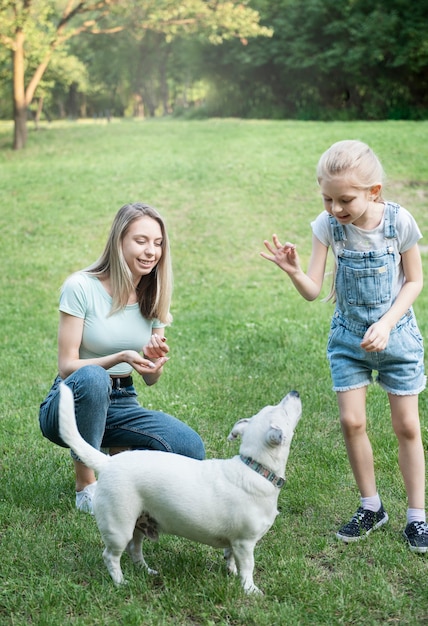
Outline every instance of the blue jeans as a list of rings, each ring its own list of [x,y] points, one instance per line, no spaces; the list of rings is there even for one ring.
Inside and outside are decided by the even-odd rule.
[[[107,447],[127,447],[137,449],[147,449],[171,452],[202,460],[205,456],[204,445],[199,435],[191,428],[179,420],[163,412],[145,409],[139,404],[134,386],[119,389],[113,388],[111,378],[104,369],[96,365],[88,365],[77,370],[63,381],[73,390],[77,426],[83,438],[95,448]],[[60,439],[58,422],[59,412],[59,386],[61,379],[58,375],[48,395],[40,407],[39,420],[43,435],[51,441],[63,447],[69,447]],[[73,458],[77,458],[72,451]]]

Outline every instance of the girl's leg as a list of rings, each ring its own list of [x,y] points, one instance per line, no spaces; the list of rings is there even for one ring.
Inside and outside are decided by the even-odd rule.
[[[418,408],[418,395],[402,396],[388,394],[391,410],[392,425],[398,440],[399,450],[399,464],[407,494],[409,508],[424,510],[425,506],[425,463]]]
[[[365,387],[337,393],[341,426],[349,460],[358,487],[362,497],[368,497],[375,496],[377,492],[376,486],[372,448],[366,432],[366,399],[367,387]]]
[[[366,387],[360,388],[338,393],[338,400],[342,430],[349,459],[354,476],[361,495],[361,504],[357,511],[348,523],[341,527],[336,534],[337,538],[347,543],[357,541],[365,537],[371,532],[388,521],[388,516],[383,507],[376,489],[372,448],[366,432]]]
[[[399,464],[403,477],[408,499],[407,522],[403,533],[411,551],[418,553],[428,553],[428,526],[426,522],[425,501],[425,462],[418,409],[418,395],[400,396],[389,394],[392,422],[394,430],[397,436],[399,447]]]

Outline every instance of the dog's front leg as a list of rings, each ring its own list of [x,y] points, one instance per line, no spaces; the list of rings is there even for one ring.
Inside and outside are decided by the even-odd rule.
[[[247,594],[254,593],[262,594],[262,591],[255,585],[253,580],[254,560],[254,549],[257,542],[245,540],[242,540],[233,542],[232,547],[233,553],[237,563],[242,586]]]
[[[139,565],[137,566],[145,567],[150,575],[156,575],[159,573],[155,570],[150,568],[147,564],[145,560],[142,552],[142,548],[143,534],[137,529],[134,530],[133,538],[128,544],[126,550],[130,556],[134,564]]]

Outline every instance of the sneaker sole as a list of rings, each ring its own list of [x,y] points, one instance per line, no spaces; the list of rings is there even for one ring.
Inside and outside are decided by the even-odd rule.
[[[340,534],[340,532],[336,532],[336,538],[341,541],[345,543],[350,543],[355,542],[366,539],[372,531],[378,529],[383,525],[387,523],[389,518],[386,511],[384,517],[375,525],[364,534],[354,537]]]
[[[428,552],[428,547],[420,547],[411,545],[411,544],[405,532],[403,532],[403,535],[405,539],[408,544],[410,551],[414,553],[424,553]]]

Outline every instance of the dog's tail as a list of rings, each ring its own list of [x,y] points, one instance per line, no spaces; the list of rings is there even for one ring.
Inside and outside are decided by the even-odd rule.
[[[69,387],[63,383],[60,383],[59,420],[59,429],[61,438],[75,453],[83,463],[95,471],[99,473],[109,460],[108,456],[97,450],[83,439],[79,432],[76,424],[73,393]]]

